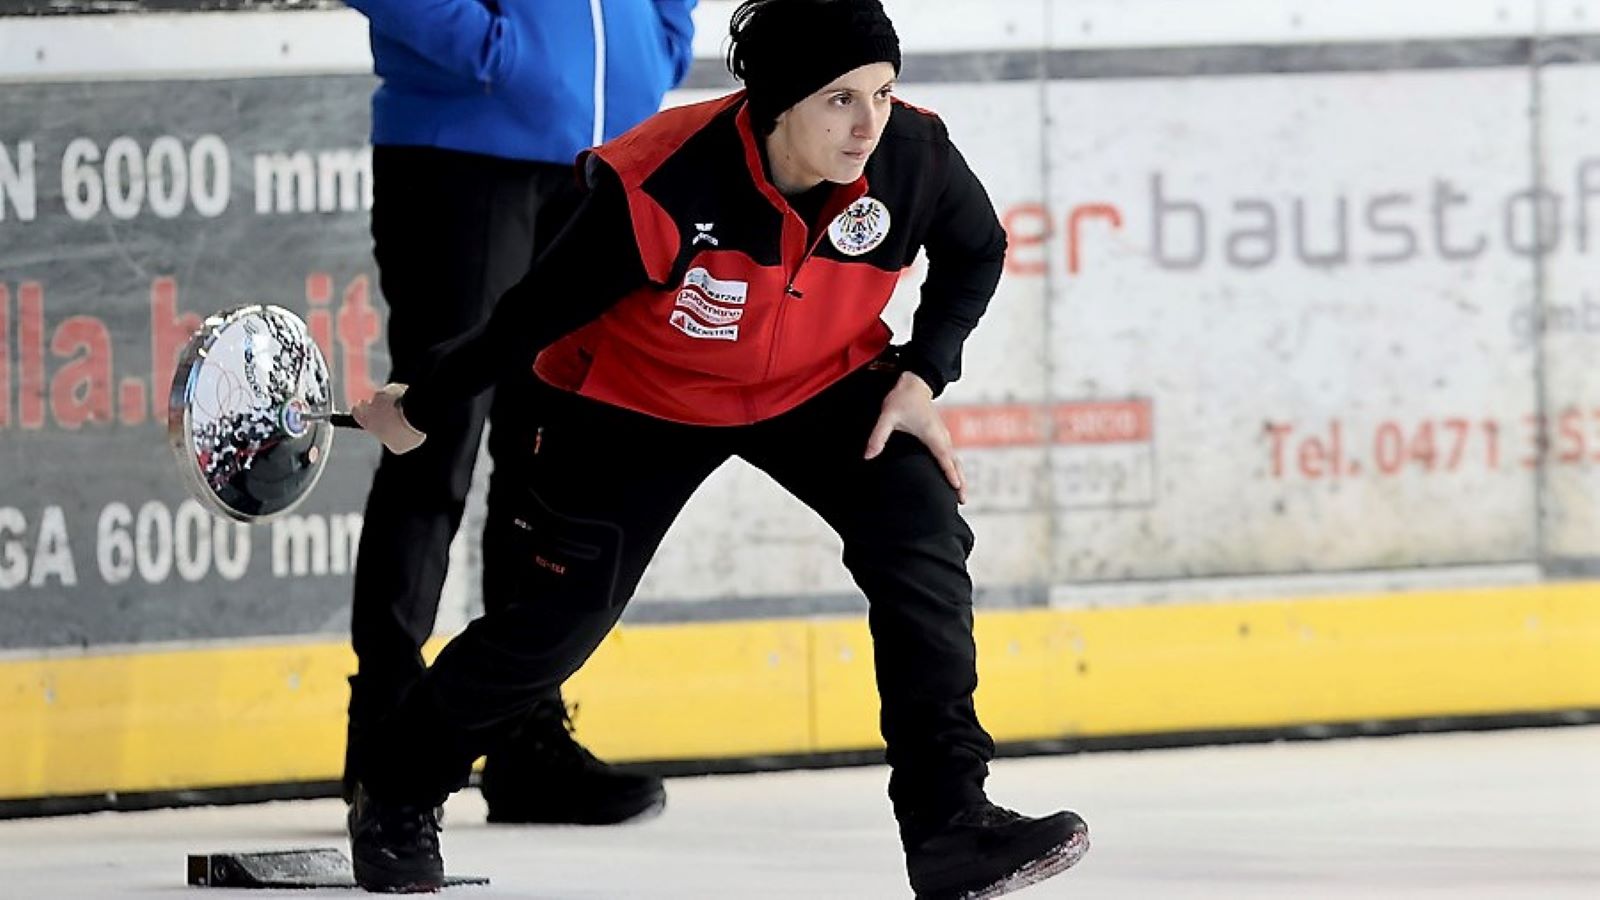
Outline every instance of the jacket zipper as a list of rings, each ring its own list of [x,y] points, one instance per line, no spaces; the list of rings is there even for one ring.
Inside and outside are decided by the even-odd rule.
[[[824,232],[819,230],[818,234],[810,243],[793,271],[788,278],[784,290],[783,300],[778,310],[774,325],[768,363],[762,380],[770,378],[779,348],[783,322],[791,300],[801,300],[805,295],[794,286],[804,266],[820,244]],[[786,211],[785,216],[799,217],[792,211]]]
[[[814,253],[826,233],[826,229],[820,229],[817,235],[811,242],[788,280],[785,289],[785,294],[796,299],[803,299],[804,293],[795,289],[795,284],[802,269]]]

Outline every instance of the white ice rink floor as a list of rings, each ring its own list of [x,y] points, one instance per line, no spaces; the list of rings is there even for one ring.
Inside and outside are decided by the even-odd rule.
[[[1035,814],[1068,805],[1089,821],[1094,848],[1077,868],[1016,895],[1023,900],[1054,898],[1274,898],[1600,898],[1600,726],[1012,759],[995,763],[989,791],[997,801]],[[447,808],[444,848],[449,872],[489,875],[492,886],[449,888],[444,900],[507,898],[909,898],[886,800],[882,767],[670,780],[666,813],[648,823],[600,829],[488,826],[475,790],[456,796]],[[246,891],[184,886],[187,853],[344,845],[341,802],[320,800],[0,822],[0,898],[355,896],[353,891]]]

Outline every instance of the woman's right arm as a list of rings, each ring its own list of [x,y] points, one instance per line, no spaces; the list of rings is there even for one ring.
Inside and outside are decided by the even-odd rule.
[[[542,349],[597,318],[648,281],[631,224],[626,195],[615,173],[591,156],[591,188],[577,210],[520,281],[498,301],[489,319],[477,329],[432,349],[429,373],[408,388],[403,404],[406,421],[425,434],[441,409],[465,402],[493,386],[503,376],[528,369]]]

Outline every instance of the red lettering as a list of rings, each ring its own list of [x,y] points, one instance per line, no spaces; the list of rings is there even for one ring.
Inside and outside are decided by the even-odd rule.
[[[1086,204],[1077,207],[1070,213],[1068,221],[1068,270],[1070,274],[1078,274],[1080,270],[1081,225],[1085,219],[1103,219],[1109,221],[1113,228],[1118,229],[1122,228],[1122,218],[1120,212],[1114,207],[1107,204]]]
[[[307,328],[313,340],[331,366],[333,358],[332,333],[332,314],[326,309],[331,303],[333,292],[333,281],[330,274],[322,272],[314,272],[307,276],[305,287],[305,297],[310,308],[307,318]]]
[[[1266,429],[1272,443],[1272,475],[1276,478],[1282,478],[1284,473],[1284,452],[1288,437],[1294,429],[1289,425],[1279,425],[1268,423]]]
[[[1038,203],[1025,203],[1007,210],[1002,219],[1002,225],[1007,234],[1008,246],[1004,267],[1006,273],[1024,276],[1038,276],[1047,273],[1047,264],[1042,252],[1036,257],[1022,258],[1023,251],[1043,247],[1052,235],[1052,222],[1047,207]]]
[[[1039,408],[1031,405],[999,405],[993,406],[947,407],[941,413],[955,446],[965,448],[1023,446],[1038,445],[1044,443],[1044,431]]]
[[[1150,441],[1153,429],[1153,411],[1149,400],[1081,402],[1060,404],[1053,409],[1055,429],[1054,442],[1060,444],[1146,443]]]
[[[1334,421],[1330,423],[1329,439],[1331,475],[1337,478],[1345,474],[1354,474],[1356,468],[1353,462],[1350,469],[1345,468],[1342,443],[1342,426],[1340,422]]]
[[[52,412],[59,425],[70,430],[76,430],[87,421],[109,422],[111,415],[111,347],[109,331],[101,320],[87,316],[72,316],[60,324],[52,338],[51,351],[57,358],[74,358],[53,375],[51,387],[51,402]]]
[[[21,369],[19,391],[19,424],[23,429],[38,430],[44,426],[44,362],[43,291],[39,282],[23,282],[19,287],[19,359]]]
[[[338,337],[344,360],[343,379],[346,404],[370,398],[377,390],[371,379],[368,350],[379,337],[379,317],[369,301],[369,279],[363,274],[354,279],[345,292],[338,318]]]
[[[1300,471],[1307,479],[1317,479],[1328,473],[1325,468],[1328,459],[1328,454],[1321,440],[1317,438],[1307,438],[1300,445],[1298,456]]]
[[[10,423],[12,402],[11,397],[11,377],[9,317],[10,298],[8,286],[0,282],[0,428],[8,427]]]
[[[1561,416],[1559,422],[1559,440],[1565,446],[1559,453],[1558,458],[1561,463],[1570,464],[1582,461],[1586,453],[1582,411],[1576,409],[1567,409]]]
[[[1392,475],[1398,473],[1405,463],[1404,435],[1400,425],[1393,421],[1384,421],[1379,425],[1374,438],[1374,458],[1380,472],[1386,475]]]
[[[151,304],[151,354],[152,416],[157,422],[166,423],[166,410],[164,400],[174,375],[179,354],[201,325],[201,317],[194,313],[177,314],[177,282],[169,275],[152,280],[150,296]]]
[[[1444,421],[1444,426],[1453,438],[1445,463],[1446,470],[1453,471],[1459,466],[1464,453],[1470,428],[1470,424],[1466,419],[1452,418]]]
[[[1420,462],[1425,471],[1433,471],[1436,465],[1437,459],[1434,437],[1434,427],[1431,421],[1422,422],[1413,436],[1409,454],[1410,458]]]

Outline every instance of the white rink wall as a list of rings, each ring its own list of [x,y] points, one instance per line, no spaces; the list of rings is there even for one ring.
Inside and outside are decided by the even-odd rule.
[[[1104,582],[1145,582],[1144,599],[1192,595],[1183,579],[1267,576],[1278,591],[1291,575],[1338,573],[1333,578],[1295,579],[1293,590],[1348,590],[1386,572],[1388,581],[1523,580],[1540,564],[1586,568],[1600,538],[1592,520],[1600,446],[1600,407],[1584,373],[1600,310],[1600,155],[1595,155],[1600,69],[1555,51],[1548,67],[1513,63],[1520,42],[1546,34],[1589,49],[1600,9],[1572,3],[1007,3],[893,3],[909,54],[901,96],[940,111],[989,190],[1013,240],[1005,281],[967,353],[968,375],[946,395],[976,491],[971,513],[980,537],[973,568],[986,588],[1046,586],[1059,603],[1140,596]],[[752,472],[733,470],[696,501],[645,587],[650,596],[767,595],[801,583],[814,590],[848,591],[828,537]],[[890,320],[908,327],[915,272]],[[754,533],[760,548],[728,561],[725,549]],[[717,33],[705,28],[698,49],[714,55]]]
[[[943,405],[971,482],[982,717],[998,741],[1064,747],[1250,733],[1372,733],[1477,721],[1589,721],[1600,707],[1600,521],[1600,376],[1593,374],[1600,317],[1600,0],[1076,0],[889,0],[907,53],[899,94],[940,113],[989,192],[1012,240],[1004,279]],[[294,516],[252,530],[214,521],[184,493],[165,445],[165,394],[173,355],[203,314],[244,302],[280,304],[306,315],[348,404],[386,377],[382,303],[369,239],[371,62],[362,17],[327,0],[218,0],[224,11],[172,13],[183,0],[0,0],[0,814],[117,806],[121,795],[322,783],[336,777],[343,746],[351,572],[375,444],[341,435],[319,487]],[[584,704],[583,739],[608,759],[698,761],[870,751],[877,743],[870,642],[834,536],[751,468],[733,462],[713,476],[668,536],[623,624],[568,688]],[[476,611],[483,469],[451,565],[437,632],[448,635]],[[701,3],[694,70],[671,104],[729,90],[720,55],[731,2]],[[885,318],[905,330],[923,272],[910,269]]]
[[[1592,2],[1308,2],[1149,0],[1065,2],[890,2],[908,54],[902,96],[939,111],[989,190],[1012,236],[1006,279],[967,351],[967,376],[945,396],[974,488],[977,581],[996,603],[1112,596],[1094,586],[1136,580],[1157,600],[1183,579],[1424,570],[1448,578],[1528,580],[1544,565],[1585,571],[1599,551],[1600,400],[1588,364],[1600,322],[1600,124],[1600,5]],[[369,72],[364,20],[350,9],[286,10],[0,19],[0,77],[15,84],[333,76]],[[832,535],[753,471],[736,464],[719,473],[685,513],[640,592],[649,618],[702,617],[681,603],[758,600],[850,596]],[[732,2],[705,2],[697,12],[697,72],[668,102],[688,102],[724,89],[717,66]],[[475,550],[462,540],[445,616],[460,621],[476,606]],[[889,319],[906,328],[919,272],[913,271]],[[36,537],[43,520],[23,508],[19,539]],[[0,134],[16,156],[26,132]]]

